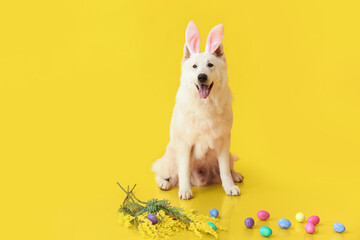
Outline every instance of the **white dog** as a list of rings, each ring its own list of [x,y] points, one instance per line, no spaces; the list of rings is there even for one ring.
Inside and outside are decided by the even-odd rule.
[[[173,186],[179,185],[179,199],[189,199],[193,196],[190,185],[203,186],[213,183],[221,183],[227,195],[235,196],[240,194],[240,189],[233,183],[242,181],[244,176],[234,171],[233,164],[237,157],[229,152],[231,131],[233,118],[232,109],[232,95],[228,84],[227,67],[222,44],[224,29],[222,24],[215,26],[208,35],[205,52],[199,54],[200,42],[200,35],[195,24],[192,20],[186,30],[186,43],[184,49],[184,55],[182,60],[180,85],[176,97],[176,102],[173,112],[170,129],[170,141],[164,156],[154,163],[152,169],[156,173],[155,180],[161,190],[167,190]]]

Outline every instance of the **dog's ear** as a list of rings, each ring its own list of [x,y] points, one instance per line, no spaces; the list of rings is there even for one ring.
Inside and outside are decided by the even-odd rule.
[[[184,55],[183,53],[182,63],[188,59],[189,57],[190,59],[191,54],[188,48],[186,43],[185,42],[184,49]]]
[[[186,43],[184,49],[184,59],[189,58],[192,54],[199,53],[200,47],[200,35],[198,29],[193,21],[190,21],[187,27],[186,32],[186,37],[185,35]]]
[[[223,54],[223,50],[222,41],[224,34],[224,26],[221,24],[220,24],[213,27],[208,36],[206,46],[205,52],[211,53],[218,57],[221,57]]]
[[[213,53],[213,55],[215,55],[217,57],[223,58],[225,61],[225,57],[223,48],[223,44],[221,43],[218,47]]]

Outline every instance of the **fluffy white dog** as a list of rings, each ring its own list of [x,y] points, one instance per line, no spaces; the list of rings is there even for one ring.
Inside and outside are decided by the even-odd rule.
[[[205,52],[199,54],[200,42],[200,35],[195,23],[191,20],[186,30],[186,41],[184,49],[184,55],[182,60],[180,85],[176,97],[176,102],[173,112],[170,129],[170,141],[163,157],[157,160],[153,165],[152,170],[156,173],[155,180],[161,190],[167,190],[174,186],[179,185],[179,199],[189,199],[193,197],[190,185],[201,186],[221,182],[226,194],[233,196],[240,195],[240,189],[233,183],[242,181],[244,176],[234,171],[233,164],[237,157],[229,152],[231,131],[233,118],[232,107],[232,95],[228,84],[227,67],[222,44],[224,29],[222,24],[215,26],[208,35]]]

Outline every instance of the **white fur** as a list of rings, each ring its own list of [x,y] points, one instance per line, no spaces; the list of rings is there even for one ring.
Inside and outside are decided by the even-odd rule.
[[[226,194],[231,195],[240,195],[240,189],[234,183],[234,181],[239,182],[243,180],[242,175],[234,171],[233,166],[233,162],[238,158],[229,152],[230,142],[230,133],[232,126],[233,117],[232,108],[232,95],[228,83],[227,68],[222,43],[214,53],[205,52],[203,53],[191,53],[185,43],[183,62],[182,60],[180,85],[176,97],[176,103],[173,112],[170,128],[170,141],[163,157],[157,160],[153,165],[152,169],[156,174],[155,179],[159,187],[164,190],[168,190],[173,186],[179,185],[179,198],[184,199],[189,199],[193,196],[190,185],[203,186],[213,183],[218,183],[221,181]],[[210,93],[206,99],[201,99],[195,84],[198,84],[197,77],[199,73],[207,74],[208,78],[208,84],[214,83]],[[213,64],[213,67],[208,67],[209,62]],[[194,63],[198,68],[193,68]]]

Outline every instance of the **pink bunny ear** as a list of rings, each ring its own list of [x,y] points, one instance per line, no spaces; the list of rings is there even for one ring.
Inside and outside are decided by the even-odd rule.
[[[209,34],[207,39],[206,48],[205,52],[213,53],[220,45],[222,41],[224,33],[224,26],[221,24],[219,24],[212,28],[212,29]]]
[[[198,30],[194,22],[192,21],[190,21],[187,27],[186,32],[186,44],[191,54],[198,53],[199,53],[200,47],[200,35]]]

